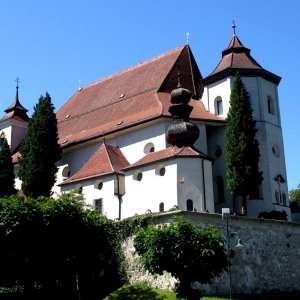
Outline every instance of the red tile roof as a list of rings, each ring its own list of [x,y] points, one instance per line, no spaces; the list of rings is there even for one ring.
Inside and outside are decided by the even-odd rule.
[[[247,76],[261,76],[277,84],[278,84],[281,78],[278,76],[264,69],[250,54],[251,50],[243,46],[243,45],[239,39],[235,34],[231,40],[228,47],[222,52],[222,59],[214,70],[209,76],[204,79],[204,83],[207,84],[221,79],[229,75],[235,76],[236,72],[238,72],[242,75]]]
[[[104,142],[95,153],[78,172],[68,179],[60,184],[58,185],[64,185],[75,182],[89,179],[115,173],[122,173],[122,169],[130,164],[129,163],[119,148],[111,145],[106,145]]]
[[[175,88],[177,84],[177,72],[182,73],[181,80],[182,86],[191,90],[194,98],[198,100],[201,87],[201,75],[191,52],[189,46],[182,46],[148,61],[98,81],[83,88],[72,96],[57,112],[59,141],[63,147],[65,147],[104,135],[146,121],[164,116],[170,117],[168,110],[170,103],[164,94],[169,94],[171,90]],[[195,111],[194,118],[202,119],[204,115],[206,120],[212,120],[216,121],[221,120],[212,114],[207,113],[201,103]],[[197,106],[196,101],[193,105]]]
[[[155,152],[149,153],[141,159],[135,163],[130,165],[129,166],[124,168],[124,171],[130,169],[139,167],[163,160],[171,159],[181,157],[198,157],[206,159],[209,159],[208,156],[199,151],[188,146],[181,147],[174,146]]]

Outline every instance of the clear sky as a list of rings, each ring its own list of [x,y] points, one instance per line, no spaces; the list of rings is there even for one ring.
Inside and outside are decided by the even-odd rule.
[[[214,68],[221,58],[221,51],[227,47],[232,36],[232,20],[237,24],[236,32],[243,44],[252,50],[251,54],[264,68],[282,77],[279,87],[279,95],[289,189],[295,188],[300,181],[300,133],[300,98],[299,94],[300,78],[300,0],[209,0],[63,0],[43,1],[39,0],[0,0],[0,115],[13,102],[15,95],[16,77],[20,78],[20,101],[29,111],[30,116],[40,95],[48,91],[57,110],[61,107],[81,85],[85,85],[161,54],[186,43],[186,33],[190,32],[190,45],[203,77],[207,76]]]

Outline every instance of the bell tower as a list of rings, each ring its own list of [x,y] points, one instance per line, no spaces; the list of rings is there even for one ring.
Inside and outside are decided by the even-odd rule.
[[[0,135],[6,138],[9,145],[12,153],[14,153],[19,146],[24,136],[27,129],[29,118],[27,115],[28,110],[24,108],[21,104],[19,100],[19,78],[16,79],[17,84],[16,89],[16,96],[12,104],[5,111],[6,114],[4,116],[0,121]]]

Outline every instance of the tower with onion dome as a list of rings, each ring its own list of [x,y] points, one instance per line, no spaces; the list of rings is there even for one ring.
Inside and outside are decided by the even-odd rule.
[[[27,115],[27,109],[23,107],[19,100],[19,79],[17,79],[16,96],[12,104],[5,110],[5,114],[0,121],[0,135],[6,138],[10,147],[12,154],[16,151],[21,142],[24,135],[27,129],[29,118]]]
[[[248,202],[249,211],[248,216],[257,217],[260,212],[276,210],[279,211],[285,211],[289,217],[290,212],[289,208],[288,191],[286,179],[286,171],[278,94],[278,86],[281,78],[273,73],[263,68],[250,54],[251,50],[243,45],[236,33],[236,26],[233,24],[233,36],[228,46],[222,53],[222,59],[210,75],[203,79],[204,91],[202,97],[202,101],[208,111],[224,119],[224,126],[216,127],[211,126],[207,128],[207,135],[209,155],[215,159],[213,167],[214,187],[216,210],[232,204],[231,196],[226,189],[225,146],[225,126],[226,118],[230,105],[230,95],[237,71],[241,76],[248,93],[248,101],[250,102],[253,112],[253,118],[256,123],[257,132],[256,137],[259,143],[260,155],[260,161],[259,168],[263,173],[264,179],[258,191],[256,196],[250,196]],[[283,180],[278,180],[278,178],[283,178]]]

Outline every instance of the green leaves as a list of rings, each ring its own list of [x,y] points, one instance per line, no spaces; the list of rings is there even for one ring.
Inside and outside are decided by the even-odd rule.
[[[15,184],[15,179],[13,163],[12,161],[11,154],[7,141],[5,138],[1,138],[0,141],[0,197],[12,195],[16,193],[16,190],[14,186]]]
[[[190,292],[190,282],[197,281],[204,283],[209,283],[214,276],[216,276],[226,269],[227,263],[227,258],[224,249],[224,245],[219,231],[214,226],[208,226],[203,228],[199,228],[192,224],[181,218],[174,218],[173,222],[167,225],[163,225],[159,227],[151,225],[142,231],[138,232],[134,240],[134,244],[136,251],[141,257],[141,261],[144,267],[152,274],[162,274],[165,270],[181,281],[178,289],[186,295]]]

